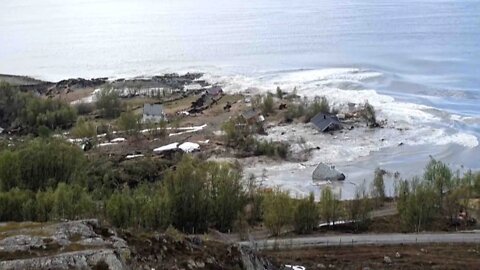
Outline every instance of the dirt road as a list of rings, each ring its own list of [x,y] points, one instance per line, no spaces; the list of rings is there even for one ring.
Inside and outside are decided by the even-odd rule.
[[[417,244],[438,243],[476,243],[480,244],[480,232],[460,232],[458,233],[431,233],[409,234],[393,233],[395,234],[356,234],[326,236],[304,237],[299,237],[287,239],[275,239],[255,241],[245,241],[239,243],[242,245],[252,246],[257,249],[277,249],[298,248],[315,247],[338,246],[379,245]]]

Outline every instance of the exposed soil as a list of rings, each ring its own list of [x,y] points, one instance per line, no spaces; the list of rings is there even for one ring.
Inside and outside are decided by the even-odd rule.
[[[480,246],[472,244],[438,244],[434,245],[411,245],[389,246],[371,246],[339,247],[318,248],[294,250],[272,251],[265,251],[261,253],[270,259],[279,266],[286,265],[298,265],[303,266],[307,269],[395,269],[480,269]]]

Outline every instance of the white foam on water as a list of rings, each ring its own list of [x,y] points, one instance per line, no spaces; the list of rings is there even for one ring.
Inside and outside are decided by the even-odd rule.
[[[333,107],[346,111],[348,102],[362,104],[368,101],[375,109],[379,120],[386,120],[397,128],[407,129],[413,135],[426,127],[437,126],[434,130],[442,131],[441,136],[434,132],[431,136],[427,134],[420,140],[415,141],[414,136],[411,138],[413,143],[420,141],[425,144],[456,143],[468,147],[474,147],[479,144],[475,136],[466,133],[449,135],[439,126],[446,120],[441,115],[433,113],[438,109],[424,105],[398,101],[391,96],[383,95],[372,89],[366,87],[360,88],[365,82],[375,80],[381,81],[385,79],[382,73],[375,71],[356,68],[330,68],[326,69],[271,73],[256,77],[238,75],[219,75],[205,74],[203,79],[221,84],[226,92],[241,92],[247,90],[253,94],[257,93],[274,92],[278,86],[284,91],[291,92],[295,89],[299,95],[311,98],[318,96],[325,96]],[[468,120],[452,115],[452,119]]]
[[[375,108],[378,120],[387,120],[386,125],[382,129],[357,128],[332,135],[320,133],[311,127],[303,124],[282,126],[275,126],[267,130],[268,136],[262,138],[268,140],[290,142],[298,141],[299,137],[304,137],[306,145],[300,146],[293,143],[291,150],[300,151],[303,147],[320,149],[312,151],[312,157],[307,161],[302,163],[294,162],[271,162],[259,160],[247,164],[245,169],[246,175],[253,173],[259,177],[267,169],[267,178],[265,182],[266,186],[278,186],[295,194],[306,194],[310,191],[315,190],[310,176],[315,167],[321,162],[333,165],[349,163],[353,164],[360,158],[369,156],[373,152],[388,148],[408,146],[457,144],[467,148],[473,148],[479,146],[478,137],[463,130],[452,129],[450,121],[461,121],[465,123],[472,119],[451,114],[426,105],[398,101],[391,96],[380,94],[376,91],[366,86],[368,82],[385,80],[384,75],[378,72],[351,68],[285,72],[254,77],[237,75],[227,76],[206,74],[203,79],[213,82],[219,82],[226,92],[241,92],[246,90],[253,94],[257,93],[274,92],[278,86],[284,91],[291,92],[296,89],[297,94],[311,98],[318,96],[325,96],[333,107],[341,110],[346,110],[350,102],[362,104],[368,101]]]

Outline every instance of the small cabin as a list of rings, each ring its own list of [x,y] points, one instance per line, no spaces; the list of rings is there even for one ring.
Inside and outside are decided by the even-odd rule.
[[[163,109],[163,106],[159,104],[144,104],[142,122],[147,123],[147,122],[158,123],[162,121],[166,121],[167,119]]]
[[[312,123],[315,128],[322,132],[326,132],[338,130],[342,129],[342,125],[337,116],[328,114],[320,113],[311,119],[310,123]]]

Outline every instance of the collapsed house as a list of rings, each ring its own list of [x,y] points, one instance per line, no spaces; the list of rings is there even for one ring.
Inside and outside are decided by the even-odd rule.
[[[222,88],[218,86],[212,86],[212,87],[206,90],[206,95],[212,97],[218,97],[222,95],[224,93]]]
[[[312,179],[314,182],[319,181],[341,181],[345,180],[346,176],[342,173],[335,169],[335,167],[331,166],[328,165],[324,163],[320,163],[314,171],[312,175]]]
[[[187,112],[192,113],[200,113],[204,110],[209,108],[213,105],[217,103],[222,97],[224,92],[222,88],[218,86],[214,86],[208,89],[207,89],[205,93],[201,95],[198,99],[193,102],[192,101],[191,109]]]
[[[200,145],[196,143],[189,142],[185,142],[181,144],[177,142],[176,142],[156,148],[153,150],[155,154],[166,154],[175,152],[179,152],[190,153],[200,150]]]
[[[246,123],[251,124],[255,124],[260,123],[265,121],[265,120],[264,116],[259,113],[259,112],[252,108],[242,112],[240,116],[241,116]]]
[[[319,113],[314,117],[312,118],[310,122],[315,128],[321,132],[326,132],[338,130],[342,129],[342,125],[337,116],[328,114],[320,113]]]

